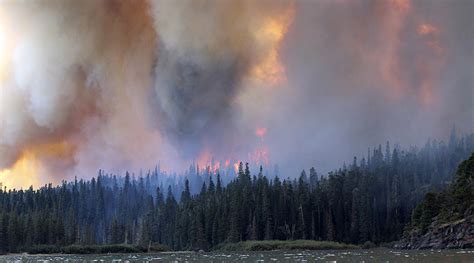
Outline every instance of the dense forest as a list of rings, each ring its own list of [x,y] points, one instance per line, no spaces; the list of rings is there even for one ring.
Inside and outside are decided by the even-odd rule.
[[[97,177],[90,180],[77,180],[57,186],[48,185],[37,190],[0,190],[0,251],[9,252],[23,251],[28,247],[41,244],[63,246],[73,244],[134,244],[146,246],[150,244],[164,244],[176,249],[210,249],[222,243],[249,240],[262,240],[277,239],[282,240],[305,239],[338,241],[347,243],[386,242],[400,238],[406,224],[410,222],[413,210],[423,199],[427,192],[446,188],[453,178],[457,166],[474,151],[474,134],[458,138],[453,131],[448,143],[431,139],[420,149],[414,147],[404,150],[398,146],[392,147],[387,143],[369,150],[366,157],[353,159],[351,163],[325,175],[318,175],[314,168],[282,179],[278,173],[270,174],[261,167],[255,175],[251,173],[249,165],[240,164],[235,173],[221,173],[207,169],[200,170],[192,166],[185,175],[166,175],[157,169],[142,175],[135,176],[128,173],[123,177],[110,175],[100,171]]]
[[[458,220],[461,220],[474,215],[474,152],[469,159],[464,161],[460,164],[456,173],[456,177],[452,184],[445,190],[437,193],[431,192],[425,195],[423,200],[414,210],[411,224],[407,230],[418,232],[424,234],[433,223],[439,225],[444,224]]]
[[[431,192],[427,193],[421,203],[413,210],[411,223],[407,225],[403,237],[393,245],[395,248],[404,249],[443,249],[441,248],[455,249],[460,248],[465,249],[474,247],[474,153],[472,153],[469,159],[465,160],[459,165],[453,182],[445,190],[438,192]]]

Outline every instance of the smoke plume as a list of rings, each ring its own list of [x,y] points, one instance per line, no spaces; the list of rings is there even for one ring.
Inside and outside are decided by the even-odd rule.
[[[244,160],[267,164],[279,163],[285,176],[291,176],[303,168],[315,165],[319,171],[326,171],[357,154],[365,154],[366,147],[389,140],[406,144],[421,144],[429,137],[445,137],[454,123],[461,132],[473,132],[474,105],[472,66],[474,41],[472,31],[472,1],[415,1],[405,0],[307,1],[197,0],[193,1],[143,0],[22,1],[4,0],[0,2],[0,181],[9,186],[29,186],[79,177],[92,177],[100,168],[115,172],[152,167],[159,162],[164,169],[183,170],[194,160],[207,165],[211,159],[232,161]]]
[[[267,38],[259,31],[270,19],[282,17],[291,6],[288,2],[268,1],[215,1],[199,0],[178,2],[162,1],[153,2],[154,25],[159,38],[157,63],[155,69],[155,88],[157,101],[160,109],[161,128],[177,145],[187,157],[197,156],[204,147],[211,148],[214,154],[221,155],[218,151],[218,145],[229,144],[229,139],[236,136],[235,131],[237,127],[234,121],[235,107],[234,99],[244,84],[241,78],[249,73],[251,66],[258,64],[273,43],[271,38]]]

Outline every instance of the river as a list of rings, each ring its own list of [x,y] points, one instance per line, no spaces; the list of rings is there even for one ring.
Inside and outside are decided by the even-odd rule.
[[[439,262],[460,263],[474,263],[474,249],[466,250],[408,250],[370,249],[368,250],[343,250],[311,251],[279,251],[257,252],[213,252],[205,253],[183,252],[154,253],[146,254],[119,254],[97,255],[12,255],[0,256],[0,262],[118,262],[171,262],[175,263],[182,262],[211,262],[215,263],[222,262],[325,262],[329,263],[356,262],[420,262],[435,263]]]

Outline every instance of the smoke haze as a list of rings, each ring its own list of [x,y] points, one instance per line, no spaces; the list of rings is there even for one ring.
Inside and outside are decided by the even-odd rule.
[[[302,169],[314,166],[323,173],[356,155],[363,155],[369,146],[389,141],[421,145],[428,138],[446,138],[454,123],[462,133],[474,132],[473,29],[474,2],[468,0],[440,1],[389,0],[385,1],[244,1],[172,1],[166,0],[134,1],[96,0],[70,1],[22,1],[0,0],[0,181],[9,186],[39,185],[74,177],[92,177],[99,168],[115,172],[153,167],[159,161],[164,169],[183,170],[194,160],[208,163],[213,156],[216,160],[252,160],[257,163],[278,163],[285,176],[292,176]]]

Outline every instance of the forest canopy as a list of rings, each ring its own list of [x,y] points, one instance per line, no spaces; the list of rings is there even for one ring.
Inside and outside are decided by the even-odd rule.
[[[413,147],[405,151],[398,146],[392,148],[388,142],[383,148],[380,144],[362,158],[354,158],[353,162],[325,175],[319,175],[313,167],[307,173],[304,169],[299,175],[284,178],[279,174],[270,174],[261,167],[256,174],[252,174],[249,165],[241,162],[235,175],[222,175],[209,169],[197,169],[193,165],[185,176],[165,176],[158,168],[138,177],[128,173],[123,177],[107,174],[101,170],[96,178],[63,183],[57,186],[48,185],[37,190],[0,190],[0,250],[4,252],[26,251],[31,247],[39,245],[53,245],[57,246],[82,245],[127,244],[145,246],[153,244],[163,244],[177,250],[190,249],[210,249],[220,244],[251,240],[294,240],[301,239],[324,240],[360,244],[368,241],[378,243],[396,240],[402,236],[405,225],[411,221],[413,208],[417,207],[413,216],[414,224],[425,228],[426,208],[430,203],[430,195],[424,196],[427,192],[445,188],[452,180],[457,166],[474,151],[474,134],[458,138],[453,135],[448,143],[432,140],[420,149]],[[471,161],[462,163],[452,184],[453,197],[440,205],[433,213],[442,213],[448,206],[459,215],[472,207],[472,190],[472,155]],[[440,194],[433,197],[437,199],[444,197]],[[460,198],[471,202],[456,201]],[[423,200],[422,206],[416,206]]]

